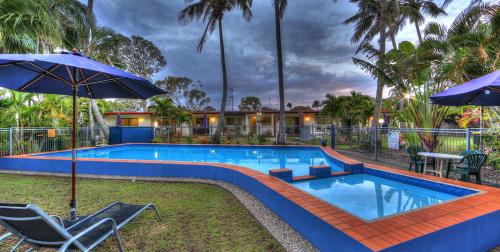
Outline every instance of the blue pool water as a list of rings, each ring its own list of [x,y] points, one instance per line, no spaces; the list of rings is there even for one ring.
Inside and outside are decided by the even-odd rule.
[[[332,158],[324,153],[321,149],[314,147],[279,147],[245,146],[241,147],[213,146],[159,145],[126,145],[124,146],[114,146],[102,148],[93,148],[85,150],[79,150],[76,157],[86,158],[124,159],[135,160],[151,160],[174,161],[201,162],[207,162],[231,164],[242,166],[268,174],[269,169],[289,168],[293,170],[293,176],[309,175],[309,166],[313,165],[326,164],[331,165],[332,171],[342,171],[342,169],[333,163]],[[43,156],[66,157],[71,157],[70,151],[41,154]]]
[[[367,174],[350,175],[298,182],[293,183],[294,186],[344,210],[365,220],[372,220],[383,217],[408,211],[419,208],[433,205],[445,201],[457,198],[457,196],[429,189],[423,187],[415,186]]]

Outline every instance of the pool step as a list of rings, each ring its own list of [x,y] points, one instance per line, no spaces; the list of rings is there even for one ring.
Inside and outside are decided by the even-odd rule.
[[[291,169],[286,168],[282,168],[280,169],[275,169],[269,170],[269,175],[280,179],[287,182],[292,182],[293,180],[293,173]]]
[[[314,179],[332,177],[337,176],[341,176],[346,175],[351,173],[349,172],[331,172],[331,167],[327,165],[313,165],[315,166],[310,166],[309,171],[309,175],[293,176],[293,170],[286,168],[275,169],[269,170],[269,175],[280,179],[287,182],[294,182],[307,180]]]
[[[330,165],[322,164],[320,165],[314,165],[309,167],[309,175],[315,178],[326,178],[331,176],[332,174]]]

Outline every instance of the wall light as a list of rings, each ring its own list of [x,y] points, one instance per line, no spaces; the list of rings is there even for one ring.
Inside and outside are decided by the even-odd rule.
[[[138,117],[138,121],[142,123],[143,121],[144,123],[144,118],[140,117],[139,119]]]
[[[158,126],[158,122],[156,120],[154,123],[154,127],[157,128]]]
[[[215,117],[211,117],[210,120],[210,122],[215,122],[216,118],[215,120]]]
[[[303,119],[305,119],[305,121],[310,121],[311,119],[311,117],[307,116]]]
[[[384,124],[385,120],[382,118],[381,118],[378,120],[379,124]]]

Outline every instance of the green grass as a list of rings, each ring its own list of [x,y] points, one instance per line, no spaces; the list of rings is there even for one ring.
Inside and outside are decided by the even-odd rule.
[[[78,205],[80,214],[91,213],[115,201],[122,201],[141,204],[150,202],[156,204],[162,217],[162,221],[157,221],[153,213],[148,211],[138,218],[127,225],[120,233],[126,251],[284,251],[281,246],[240,203],[232,194],[218,187],[204,184],[185,183],[128,181],[108,180],[78,179]],[[62,177],[49,177],[0,174],[0,202],[14,202],[23,203],[28,202],[36,204],[49,213],[67,217],[70,188],[70,179]],[[96,251],[117,251],[114,241],[111,237],[101,246]],[[6,244],[0,244],[0,251],[8,250]],[[15,239],[9,239],[8,245],[14,244]],[[0,230],[1,235],[5,230]]]

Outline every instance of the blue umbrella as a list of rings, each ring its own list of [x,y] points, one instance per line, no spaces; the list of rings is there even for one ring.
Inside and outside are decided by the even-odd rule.
[[[0,87],[4,87],[12,90],[24,92],[69,95],[73,97],[72,132],[72,187],[71,212],[70,219],[76,219],[76,127],[77,96],[96,99],[101,98],[121,98],[146,99],[166,92],[151,84],[148,80],[90,59],[78,53],[49,54],[0,54]]]
[[[469,81],[457,86],[453,87],[431,96],[430,99],[433,104],[453,106],[473,105],[482,106],[500,106],[500,70]]]

